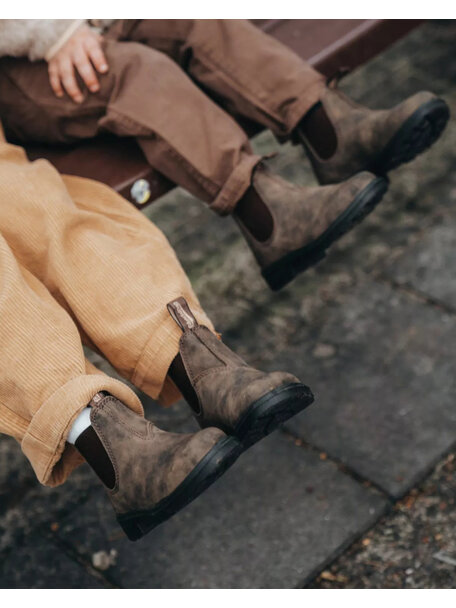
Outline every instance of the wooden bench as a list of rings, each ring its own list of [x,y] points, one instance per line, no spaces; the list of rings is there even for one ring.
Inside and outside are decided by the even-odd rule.
[[[252,20],[256,25],[288,46],[324,74],[328,76],[333,74],[341,67],[353,69],[367,61],[423,22],[419,20]],[[52,162],[61,173],[71,174],[96,179],[109,185],[138,207],[144,207],[169,190],[175,185],[148,165],[140,149],[134,139],[126,138],[119,139],[112,136],[105,136],[66,147],[51,147],[39,145],[27,145],[27,153],[31,159],[43,157]],[[132,188],[136,183],[136,191],[140,185],[146,186],[150,194],[144,203],[137,203],[132,195]],[[243,128],[251,135],[260,131],[262,127],[237,116]],[[146,183],[137,181],[146,179]]]

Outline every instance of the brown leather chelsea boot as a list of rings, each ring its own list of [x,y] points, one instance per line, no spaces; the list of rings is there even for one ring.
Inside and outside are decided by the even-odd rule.
[[[261,199],[271,216],[271,230],[267,238],[261,239],[254,235],[235,211],[234,216],[261,269],[262,275],[272,290],[279,290],[296,276],[322,259],[330,245],[363,219],[380,202],[388,187],[387,180],[367,172],[363,172],[338,185],[310,187],[295,186],[269,171],[264,165],[260,164],[253,173],[252,185],[244,196],[252,196],[252,191]]]
[[[242,444],[245,449],[275,430],[280,424],[304,409],[313,402],[313,396],[309,388],[301,383],[294,375],[282,372],[265,373],[251,367],[232,351],[205,326],[199,325],[184,298],[178,298],[168,304],[168,310],[183,332],[179,344],[179,354],[171,367],[177,367],[178,362],[185,372],[184,382],[182,382],[182,373],[170,372],[170,376],[182,392],[191,406],[196,419],[202,428],[215,426],[221,429],[228,435],[236,437]]]
[[[233,464],[242,451],[240,444],[235,438],[226,436],[219,428],[208,428],[192,434],[176,434],[163,431],[128,408],[115,397],[99,392],[91,401],[91,425],[76,441],[76,447],[104,482],[119,523],[130,540],[136,540],[178,512],[203,492]]]
[[[319,141],[318,124],[308,126],[310,116],[306,116],[295,130],[292,136],[293,141],[302,143],[310,159],[320,184],[338,183],[362,171],[369,171],[379,175],[385,175],[390,171],[402,164],[410,161],[432,145],[439,137],[444,129],[449,118],[449,109],[444,100],[429,92],[419,92],[389,110],[372,110],[364,106],[357,104],[338,89],[327,87],[320,100],[321,106],[314,109],[321,115],[323,109],[324,117],[317,117],[322,128]],[[327,138],[333,140],[333,150],[328,150]],[[318,146],[323,146],[322,150],[318,151]]]

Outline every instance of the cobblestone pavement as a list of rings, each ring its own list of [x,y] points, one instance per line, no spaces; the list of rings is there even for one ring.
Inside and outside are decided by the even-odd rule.
[[[456,127],[452,120],[442,138],[426,155],[392,173],[389,193],[371,216],[333,247],[326,260],[277,294],[268,291],[234,223],[217,217],[183,191],[177,189],[152,206],[146,213],[168,234],[204,305],[228,344],[255,366],[292,371],[313,388],[317,403],[243,456],[222,480],[181,513],[137,543],[128,543],[116,524],[102,489],[87,467],[81,467],[63,487],[52,490],[39,486],[13,439],[0,438],[0,587],[456,587],[455,484],[456,415],[454,361],[456,353],[456,277],[454,273],[456,244]],[[359,101],[375,107],[387,107],[419,89],[431,89],[444,97],[456,113],[456,22],[429,22],[343,81],[342,88]],[[259,152],[281,152],[269,162],[286,177],[301,184],[313,182],[309,164],[298,147],[280,146],[265,132],[253,140]],[[165,411],[143,396],[148,416],[164,429],[183,431],[196,428],[183,402]],[[92,360],[112,373],[94,354]]]

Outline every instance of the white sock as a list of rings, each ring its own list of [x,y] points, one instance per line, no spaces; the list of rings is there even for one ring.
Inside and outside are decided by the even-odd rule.
[[[67,442],[74,445],[79,436],[91,425],[90,415],[91,409],[90,407],[85,407],[78,416],[75,420],[71,428],[67,438]]]

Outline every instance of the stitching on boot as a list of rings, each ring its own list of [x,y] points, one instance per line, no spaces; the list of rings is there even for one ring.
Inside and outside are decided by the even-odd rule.
[[[97,406],[97,409],[103,409],[105,412],[105,414],[118,424],[122,426],[133,434],[139,438],[144,440],[148,439],[149,435],[148,430],[145,435],[139,433],[129,425],[123,421],[109,410],[105,410],[105,404],[109,399],[109,402],[118,403],[119,401],[118,399],[112,396],[108,396],[103,402],[101,406]],[[123,406],[128,409],[127,406]]]
[[[204,347],[208,349],[213,356],[224,365],[226,365],[226,362],[220,359],[220,357],[214,353],[212,349],[202,340],[197,332],[198,328],[187,331],[181,338],[180,344],[181,350],[181,356],[186,370],[192,383],[196,380],[195,379],[199,374],[195,375],[191,367],[190,361],[188,361],[189,365],[187,365],[187,359],[189,359],[188,352],[189,348],[188,341],[185,337],[192,333]]]
[[[220,354],[216,353],[212,346],[206,342],[204,334],[206,333],[201,331],[202,335],[197,331],[201,328],[205,329],[213,335],[207,327],[203,326],[199,326],[194,330],[193,330],[196,336],[201,343],[220,361],[227,367],[236,367],[232,361],[225,359],[223,352]],[[227,348],[225,344],[220,341],[221,344]]]
[[[197,375],[194,380],[195,384],[199,382],[202,379],[216,372],[222,373],[226,373],[230,370],[225,366],[220,366],[212,368],[205,370],[204,370]]]
[[[197,395],[200,402],[202,401],[200,391],[201,384],[201,380],[212,373],[213,369],[207,370],[201,374],[198,378],[198,382],[194,384],[194,389]],[[227,376],[230,370],[226,367],[222,368],[217,368],[220,375]],[[201,412],[198,417],[207,422],[206,416],[206,412],[204,410],[201,406]],[[212,418],[210,415],[209,419],[213,424],[215,419],[212,414]]]

